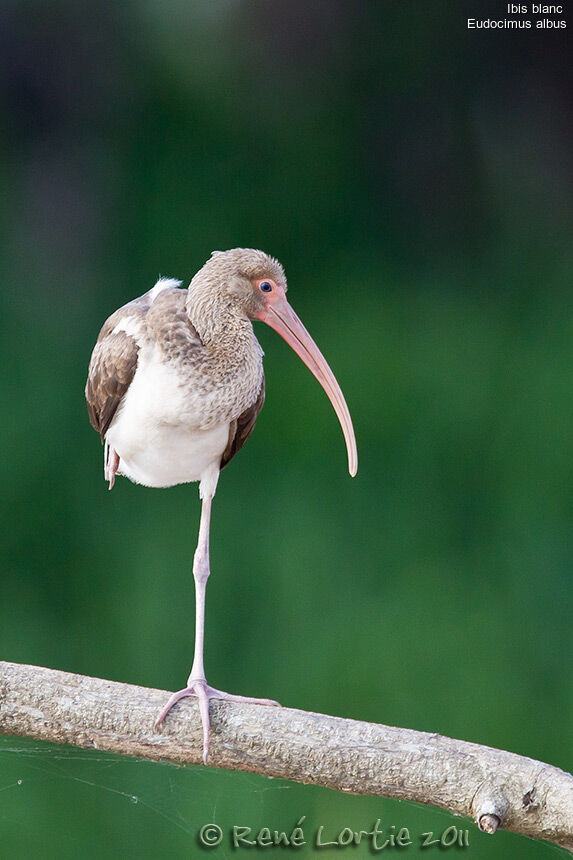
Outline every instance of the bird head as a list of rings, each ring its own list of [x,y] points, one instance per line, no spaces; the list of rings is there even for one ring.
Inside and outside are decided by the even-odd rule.
[[[354,431],[349,411],[340,387],[332,371],[318,347],[286,298],[287,284],[283,267],[277,260],[260,250],[237,248],[225,251],[216,251],[192,280],[189,291],[192,296],[200,285],[202,294],[209,284],[211,296],[240,315],[254,321],[259,320],[270,326],[286,341],[302,360],[320,383],[330,400],[340,422],[347,448],[349,473],[353,476],[357,473],[357,451]]]

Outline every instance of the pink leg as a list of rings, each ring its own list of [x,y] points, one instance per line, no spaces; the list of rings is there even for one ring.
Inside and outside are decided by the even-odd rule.
[[[105,479],[109,481],[109,491],[113,488],[120,460],[119,456],[113,447],[109,446],[106,441],[105,454],[105,469],[104,471]]]
[[[274,700],[260,699],[230,694],[212,687],[206,683],[203,658],[204,650],[204,633],[206,584],[210,574],[209,553],[209,531],[212,496],[203,499],[198,542],[194,558],[193,573],[195,582],[196,606],[195,647],[193,664],[187,683],[187,687],[173,694],[160,713],[155,724],[156,729],[174,705],[184,697],[197,696],[203,728],[203,760],[206,765],[210,740],[209,699],[216,698],[231,701],[270,705],[279,705]]]

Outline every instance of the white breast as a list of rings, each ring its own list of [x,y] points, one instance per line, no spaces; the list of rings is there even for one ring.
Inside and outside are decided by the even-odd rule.
[[[130,387],[106,435],[106,440],[117,452],[120,458],[118,473],[138,483],[153,487],[166,487],[199,480],[218,470],[221,458],[229,439],[229,422],[220,422],[208,427],[202,426],[202,413],[200,397],[174,367],[162,361],[158,349],[141,349],[138,366]]]

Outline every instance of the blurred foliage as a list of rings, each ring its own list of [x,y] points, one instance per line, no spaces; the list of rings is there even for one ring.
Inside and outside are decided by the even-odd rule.
[[[87,363],[100,325],[114,308],[151,287],[159,273],[189,279],[215,247],[261,246],[285,264],[293,302],[339,377],[355,421],[361,462],[357,479],[349,481],[337,421],[316,382],[273,332],[256,329],[266,353],[267,402],[252,439],[222,477],[214,510],[206,660],[210,682],[232,691],[276,698],[285,705],[436,732],[507,749],[571,769],[571,590],[573,497],[571,108],[566,32],[467,32],[466,17],[503,14],[502,2],[451,2],[304,0],[134,0],[130,3],[6,0],[0,37],[3,126],[0,272],[2,509],[1,657],[168,689],[180,688],[191,665],[193,633],[193,586],[190,567],[200,512],[195,487],[148,490],[121,480],[110,495],[103,482],[99,442],[89,426],[82,395]],[[0,833],[6,857],[185,857],[197,850],[196,831],[206,821],[286,829],[306,814],[308,826],[371,828],[376,818],[418,834],[456,824],[470,829],[469,857],[555,857],[556,849],[501,832],[493,839],[440,811],[235,774],[158,766],[4,739],[0,747]]]

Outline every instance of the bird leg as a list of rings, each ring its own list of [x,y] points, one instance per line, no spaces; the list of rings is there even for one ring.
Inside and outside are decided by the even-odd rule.
[[[204,667],[204,634],[206,585],[210,574],[209,549],[209,532],[212,496],[206,496],[202,502],[202,507],[198,542],[194,557],[193,570],[195,584],[196,608],[195,643],[194,657],[191,672],[187,682],[187,687],[173,694],[160,713],[155,724],[155,729],[159,726],[173,706],[184,697],[197,696],[203,729],[203,760],[206,765],[210,742],[209,699],[214,698],[237,702],[271,705],[279,705],[275,700],[254,698],[230,694],[212,687],[206,683]]]
[[[113,447],[109,446],[108,441],[105,442],[104,457],[104,462],[105,466],[104,471],[105,480],[109,480],[109,491],[113,488],[117,471],[119,467],[119,463],[120,459],[118,454]]]

